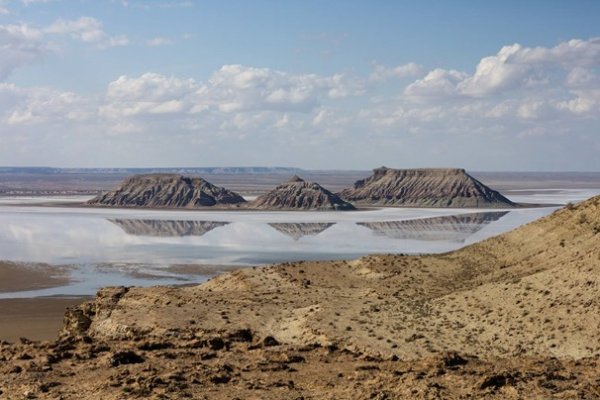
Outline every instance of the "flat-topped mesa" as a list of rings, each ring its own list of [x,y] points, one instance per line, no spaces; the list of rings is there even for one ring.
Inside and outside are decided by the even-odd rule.
[[[333,193],[314,182],[307,182],[297,176],[293,176],[290,180],[278,186],[273,190],[257,198],[247,205],[251,208],[266,210],[338,210],[343,211],[355,209],[353,205],[346,202]]]
[[[338,194],[342,199],[360,204],[417,207],[479,208],[499,208],[516,207],[517,205],[498,192],[488,187],[468,174],[464,169],[452,168],[410,169],[394,169],[381,167],[374,170],[372,176],[358,181],[350,188],[344,190]]]
[[[122,207],[180,208],[195,208],[222,205],[232,205],[246,202],[241,195],[213,184],[199,177],[187,177],[174,174],[146,174],[129,177],[112,191],[99,195],[86,203],[92,205]]]
[[[444,176],[459,175],[466,174],[465,169],[459,168],[427,168],[405,169],[394,169],[383,166],[373,170],[373,176],[377,177],[381,177],[386,175],[403,176],[430,176],[437,175]]]

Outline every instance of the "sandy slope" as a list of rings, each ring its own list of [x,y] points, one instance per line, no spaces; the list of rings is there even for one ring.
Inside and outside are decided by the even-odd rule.
[[[597,374],[600,351],[600,300],[597,295],[600,279],[600,196],[505,234],[448,254],[420,257],[374,255],[353,261],[289,263],[271,267],[241,270],[215,278],[207,284],[190,288],[110,289],[102,290],[96,300],[68,313],[62,341],[47,345],[2,346],[0,356],[8,360],[0,369],[0,390],[14,395],[28,391],[40,397],[62,394],[68,399],[85,390],[86,398],[121,398],[132,395],[177,398],[187,394],[199,398],[333,398],[458,398],[462,396],[500,398],[599,398],[600,390]],[[121,349],[133,350],[137,358]]]

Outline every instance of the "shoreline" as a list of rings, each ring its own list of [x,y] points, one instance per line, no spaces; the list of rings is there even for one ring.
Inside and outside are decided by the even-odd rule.
[[[191,208],[179,207],[151,207],[129,206],[119,206],[89,205],[85,203],[77,202],[41,202],[39,203],[6,203],[1,205],[9,207],[35,207],[58,208],[112,210],[137,210],[160,211],[188,211],[209,212],[213,211],[218,212],[228,211],[233,212],[296,212],[300,213],[313,212],[331,212],[340,213],[364,211],[375,211],[387,208],[404,209],[451,210],[480,210],[509,211],[536,208],[559,207],[565,206],[567,204],[551,203],[518,203],[513,207],[434,207],[403,205],[394,205],[380,204],[370,205],[357,203],[354,210],[311,209],[278,208],[268,209],[264,209],[241,206],[211,206]]]
[[[28,291],[52,288],[68,285],[72,281],[68,273],[71,267],[63,265],[52,265],[39,263],[0,261],[0,293],[4,293]]]

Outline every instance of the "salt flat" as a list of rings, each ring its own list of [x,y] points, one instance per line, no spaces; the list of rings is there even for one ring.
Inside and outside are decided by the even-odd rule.
[[[89,208],[47,205],[81,202],[82,197],[3,198],[0,202],[0,253],[6,261],[45,263],[57,266],[70,265],[69,285],[28,291],[0,293],[0,298],[45,296],[50,295],[90,295],[102,286],[129,285],[143,286],[200,282],[233,266],[248,266],[302,260],[348,259],[376,253],[437,253],[450,251],[510,230],[551,213],[556,206],[505,210],[463,209],[382,208],[349,212],[304,212],[210,211]],[[534,203],[563,204],[580,201],[600,192],[593,189],[553,189],[509,196],[513,201]],[[181,265],[205,265],[200,271],[172,268]],[[418,224],[404,221],[420,220]]]

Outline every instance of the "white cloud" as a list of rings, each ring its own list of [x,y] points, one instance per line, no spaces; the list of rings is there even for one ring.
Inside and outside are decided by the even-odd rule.
[[[171,114],[189,111],[193,103],[192,99],[199,87],[194,80],[190,79],[185,80],[153,73],[147,73],[137,78],[122,76],[109,84],[106,97],[106,104],[101,106],[100,111],[102,115],[112,118],[118,118],[124,116],[132,116],[142,114]]]
[[[266,68],[256,68],[239,65],[226,65],[213,74],[206,88],[206,92],[222,111],[233,111],[258,108],[281,109],[292,111],[307,111],[315,107],[323,97],[342,98],[363,94],[363,85],[361,80],[340,72],[329,77],[320,76],[313,74],[291,74]]]
[[[569,87],[577,88],[588,87],[591,85],[598,85],[598,76],[590,69],[582,67],[575,67],[567,74],[566,82]]]
[[[600,38],[592,38],[588,40],[574,39],[560,43],[552,48],[539,47],[531,48],[521,48],[516,53],[512,62],[535,65],[545,65],[556,64],[565,68],[569,68],[577,66],[586,67],[597,67],[600,62]]]
[[[92,115],[91,111],[88,107],[88,102],[77,94],[70,92],[65,92],[49,88],[20,88],[15,85],[2,83],[0,86],[0,104],[4,104],[0,117],[7,125],[25,125],[62,122],[67,121],[84,120],[88,118]]]
[[[25,24],[18,24],[0,25],[0,80],[6,79],[15,69],[38,62],[49,54],[54,53],[58,46],[50,40],[49,35],[57,37],[66,35],[87,43],[93,44],[102,49],[112,47],[128,45],[129,41],[126,36],[111,36],[103,31],[101,22],[93,18],[83,17],[76,20],[58,20],[46,27],[41,28]]]
[[[525,119],[532,119],[530,120],[546,117],[546,118],[551,117],[552,111],[549,105],[544,100],[536,99],[531,100],[526,100],[521,103],[519,107],[517,112],[519,117]]]
[[[424,67],[418,64],[413,62],[393,67],[387,67],[383,65],[375,63],[373,70],[369,76],[370,81],[380,82],[385,81],[391,78],[399,78],[399,79],[417,76],[422,75],[425,71]]]
[[[410,97],[420,98],[435,97],[451,97],[457,95],[457,85],[468,77],[466,73],[454,70],[447,70],[439,68],[430,72],[423,78],[415,81],[405,88],[404,94]]]
[[[600,111],[600,85],[596,84],[596,85],[584,90],[573,90],[574,97],[569,100],[562,101],[557,103],[557,108],[561,110],[566,110],[578,115],[586,114],[595,118],[598,118]]]
[[[285,154],[281,159],[269,158],[269,162],[295,163],[304,157],[322,157],[324,165],[336,157],[344,168],[371,153],[370,159],[411,160],[417,164],[422,157],[441,162],[470,159],[465,152],[467,147],[475,154],[484,154],[503,162],[516,161],[527,149],[534,154],[554,151],[564,145],[575,146],[582,141],[587,141],[583,151],[600,147],[597,128],[600,117],[600,83],[593,39],[547,48],[527,48],[517,45],[503,47],[496,55],[473,61],[473,74],[444,68],[437,68],[424,74],[417,64],[389,68],[376,65],[362,77],[344,71],[327,75],[292,72],[233,64],[219,67],[205,81],[155,73],[118,77],[107,85],[105,92],[86,96],[50,88],[22,88],[8,84],[0,84],[0,130],[5,137],[34,136],[38,131],[50,135],[66,135],[74,142],[82,141],[75,132],[85,132],[85,137],[102,139],[109,135],[111,144],[138,142],[141,134],[147,143],[159,143],[166,148],[191,153],[193,146],[210,146],[212,153],[237,155],[242,162],[249,162],[246,153]],[[25,47],[43,43],[44,33],[24,25],[5,29],[0,39],[16,48],[20,39]],[[67,25],[62,34],[79,35],[88,30]],[[2,58],[0,70],[11,72],[11,68]],[[488,158],[480,156],[481,168],[487,167]],[[593,159],[583,157],[582,165],[591,165]],[[583,60],[572,60],[575,54],[580,54]],[[27,57],[19,59],[21,63],[32,62]],[[385,90],[377,83],[386,81]]]
[[[318,110],[317,111],[314,116],[312,122],[313,125],[318,126],[324,124],[327,120],[331,118],[333,114],[332,111],[324,108]]]
[[[483,58],[479,63],[474,74],[458,83],[457,87],[458,91],[466,95],[481,96],[494,93],[504,89],[508,89],[523,84],[525,79],[531,71],[533,66],[528,63],[518,62],[513,62],[512,59],[524,49],[520,45],[515,44],[511,46],[505,46],[499,51],[497,55]]]
[[[262,68],[254,68],[237,65],[226,65],[212,75],[208,82],[200,84],[191,79],[185,80],[153,73],[147,73],[137,77],[123,76],[110,83],[107,93],[108,107],[111,111],[120,114],[126,113],[130,115],[148,113],[155,113],[159,110],[169,110],[173,112],[202,112],[209,109],[227,113],[248,110],[273,109],[296,111],[306,111],[316,103],[319,90],[323,93],[326,89],[321,78],[315,75],[305,75],[297,76]]]
[[[129,39],[125,35],[112,36],[108,35],[103,29],[102,23],[96,19],[91,17],[80,17],[79,19],[73,20],[69,20],[59,19],[46,28],[44,32],[51,34],[68,35],[83,42],[96,44],[100,48],[105,48],[129,45]]]
[[[179,98],[198,89],[198,86],[193,79],[181,79],[173,77],[168,77],[160,74],[152,73],[146,73],[137,78],[133,78],[126,76],[122,76],[109,84],[107,92],[109,99],[123,101],[135,101],[143,99],[158,101],[171,100],[175,98]]]
[[[518,90],[536,91],[540,88],[555,84],[558,78],[567,75],[566,79],[569,85],[582,85],[594,78],[592,70],[600,65],[600,37],[587,40],[572,40],[561,43],[551,48],[529,48],[516,44],[502,47],[496,55],[482,58],[471,76],[464,72],[439,68],[430,72],[423,78],[415,81],[406,88],[405,94],[414,98],[433,97],[478,97],[482,98],[499,95],[505,95]],[[385,75],[387,70],[376,67],[374,75]]]
[[[11,72],[20,67],[41,60],[49,51],[49,46],[42,41],[43,36],[40,31],[25,24],[19,25],[0,25],[0,80],[6,78]]]

